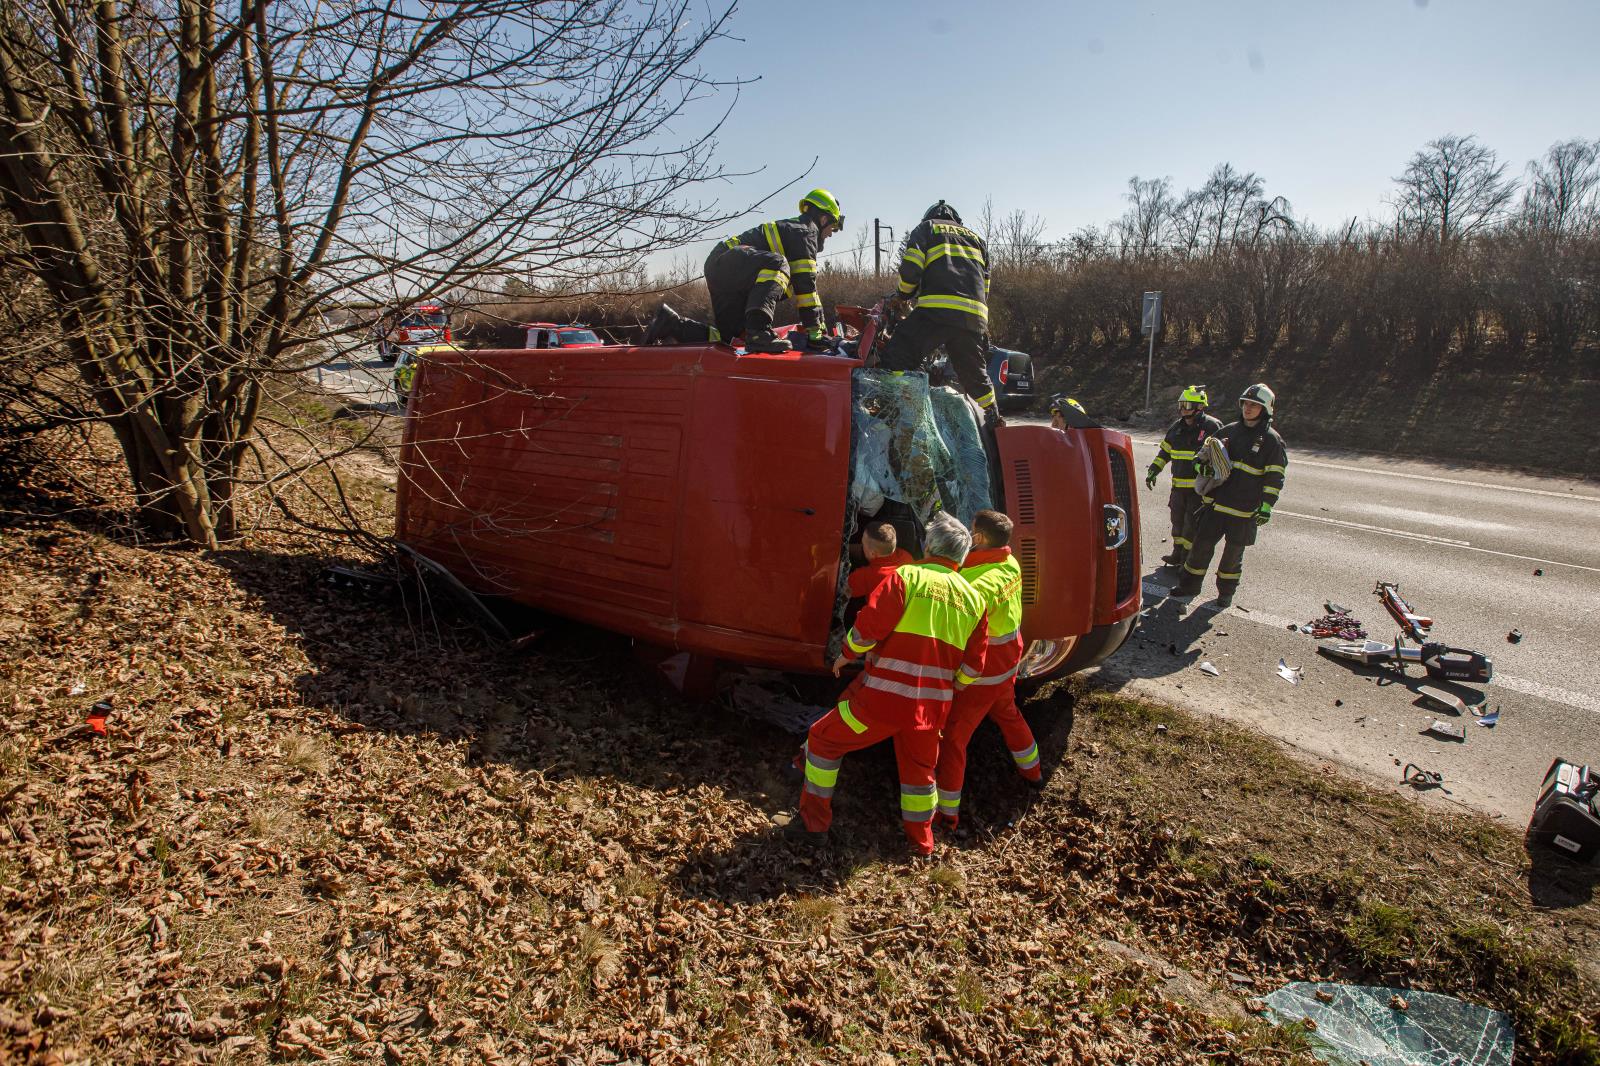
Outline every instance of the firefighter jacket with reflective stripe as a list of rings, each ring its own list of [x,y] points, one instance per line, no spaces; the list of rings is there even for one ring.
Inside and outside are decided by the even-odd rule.
[[[1225,445],[1232,469],[1226,481],[1205,498],[1221,514],[1236,517],[1251,517],[1263,508],[1269,511],[1277,502],[1284,483],[1288,458],[1284,443],[1267,418],[1262,418],[1254,428],[1241,421],[1231,423],[1219,430],[1217,436]]]
[[[848,590],[850,598],[859,598],[869,596],[882,580],[901,566],[915,561],[908,551],[898,548],[887,557],[870,560],[867,564],[852,571],[848,578]]]
[[[1219,420],[1202,412],[1196,416],[1192,424],[1180,417],[1169,426],[1152,466],[1159,472],[1170,461],[1172,465],[1172,489],[1192,489],[1195,479],[1195,461],[1198,450],[1204,440],[1224,428]]]
[[[817,291],[816,276],[822,240],[816,224],[802,216],[758,225],[725,242],[730,246],[744,245],[778,254],[787,261],[787,276],[767,277],[764,270],[757,281],[777,281],[787,295],[794,295],[802,325],[809,336],[820,337],[824,334],[824,319],[820,296]]]
[[[901,567],[878,584],[845,639],[845,655],[852,659],[876,652],[859,681],[858,698],[870,702],[875,719],[913,728],[941,729],[957,687],[968,685],[982,677],[987,644],[986,607],[982,597],[959,573],[951,560],[932,558]]]
[[[966,557],[960,574],[979,592],[987,607],[987,648],[983,676],[975,685],[999,684],[1011,679],[1015,674],[1023,652],[1023,641],[1020,629],[1022,614],[1021,592],[1022,572],[1019,564],[1008,547],[974,550]]]
[[[899,268],[899,291],[902,296],[915,296],[915,306],[933,320],[979,332],[987,330],[987,303],[990,269],[985,242],[979,235],[962,225],[949,221],[933,219],[923,221],[909,235]]]

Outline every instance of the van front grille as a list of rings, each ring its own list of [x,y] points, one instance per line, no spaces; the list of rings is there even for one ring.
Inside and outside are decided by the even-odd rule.
[[[1013,475],[1016,489],[1015,512],[1014,518],[1018,523],[1029,524],[1035,523],[1035,506],[1030,464],[1028,460],[1020,459],[1013,462]]]
[[[1037,542],[1032,538],[1022,538],[1018,544],[1017,557],[1022,573],[1022,587],[1021,596],[1024,606],[1038,603]]]

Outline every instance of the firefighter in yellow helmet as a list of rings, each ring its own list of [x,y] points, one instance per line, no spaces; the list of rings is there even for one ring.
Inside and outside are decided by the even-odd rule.
[[[1153,489],[1162,470],[1171,462],[1172,474],[1168,505],[1173,549],[1161,561],[1168,566],[1181,566],[1191,545],[1184,533],[1185,525],[1201,503],[1201,497],[1194,492],[1196,459],[1203,442],[1223,428],[1221,422],[1207,413],[1208,394],[1202,385],[1190,385],[1179,395],[1178,418],[1168,427],[1155,458],[1146,470],[1146,485]]]
[[[711,300],[714,322],[707,324],[684,318],[663,302],[645,333],[644,344],[729,342],[742,335],[746,351],[770,353],[788,351],[791,343],[775,334],[773,324],[776,305],[792,294],[799,311],[807,351],[831,351],[816,282],[819,255],[827,237],[843,228],[844,217],[836,197],[821,187],[808,192],[800,201],[798,217],[764,223],[716,243],[705,262],[705,277]]]

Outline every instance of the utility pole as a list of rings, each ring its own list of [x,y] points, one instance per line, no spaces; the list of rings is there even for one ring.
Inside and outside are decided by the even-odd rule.
[[[882,258],[881,231],[887,231],[892,241],[894,237],[894,228],[881,224],[880,219],[874,218],[874,230],[875,268],[874,277],[881,277],[883,272],[881,264]]]

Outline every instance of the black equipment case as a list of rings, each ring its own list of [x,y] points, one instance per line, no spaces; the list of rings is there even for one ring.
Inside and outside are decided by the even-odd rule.
[[[1592,861],[1600,852],[1600,777],[1585,766],[1581,767],[1558,758],[1553,763],[1545,776],[1529,827],[1530,838],[1580,862]]]

